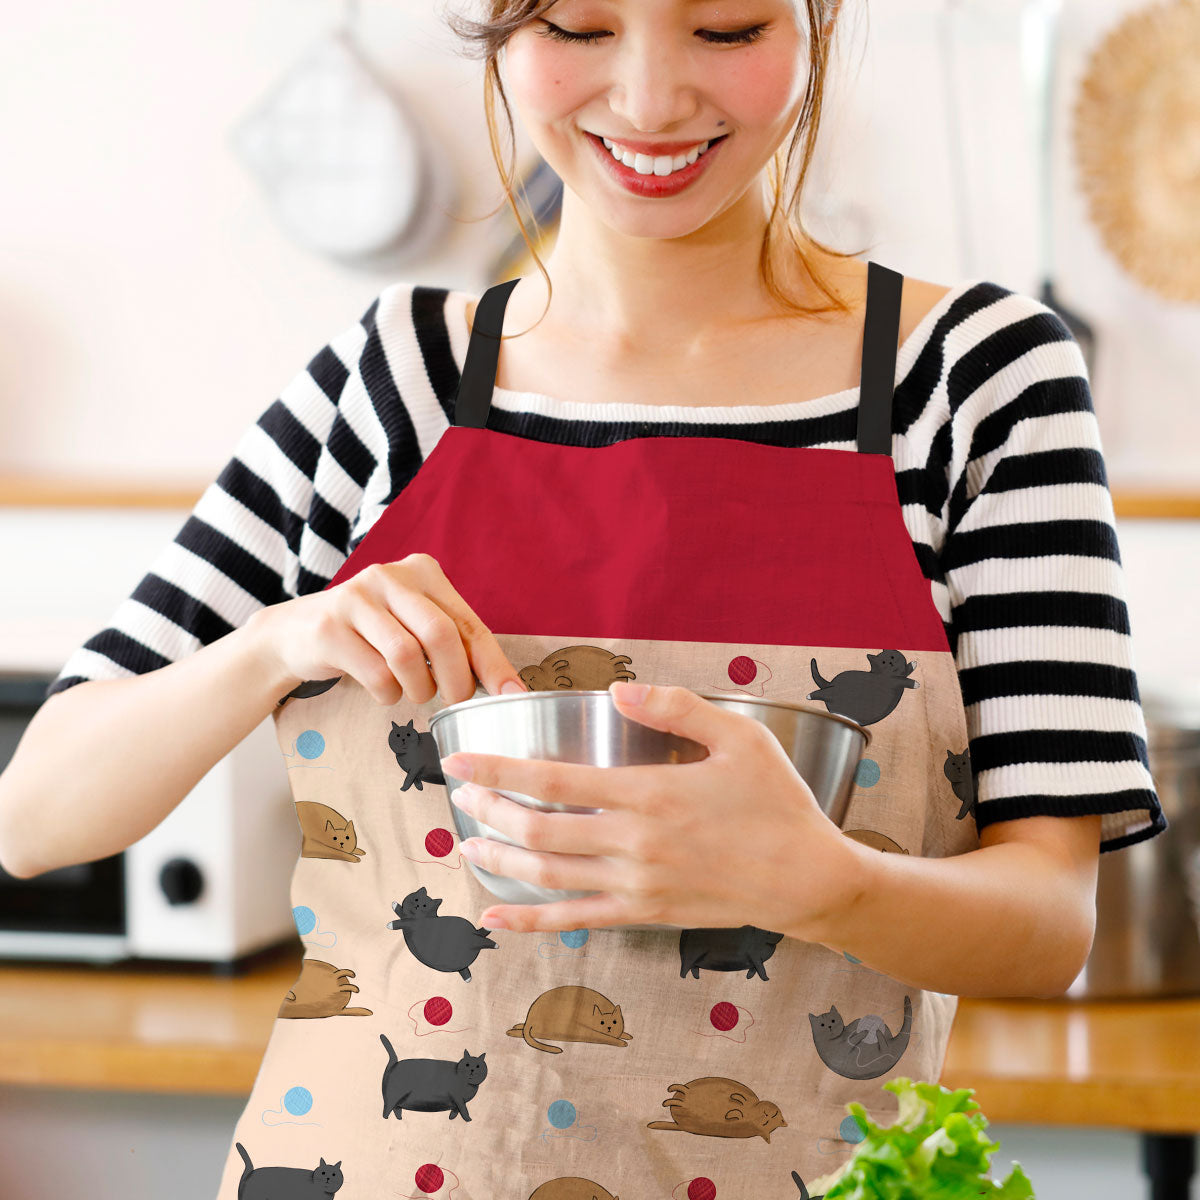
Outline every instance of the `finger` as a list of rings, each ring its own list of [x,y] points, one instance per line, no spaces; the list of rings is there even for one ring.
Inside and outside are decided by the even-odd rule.
[[[612,860],[600,856],[570,855],[537,852],[485,837],[474,837],[460,844],[460,849],[469,860],[493,874],[521,880],[546,889],[595,891],[614,886],[614,866]]]
[[[631,841],[626,820],[621,815],[605,812],[580,814],[540,810],[485,788],[462,785],[450,793],[450,801],[463,812],[530,850],[567,854],[606,855],[622,856]]]
[[[481,786],[519,792],[547,803],[592,808],[641,810],[649,805],[652,790],[662,786],[662,770],[685,771],[703,764],[653,764],[622,766],[598,766],[459,751],[440,759],[443,772],[457,780],[468,780]]]
[[[631,719],[655,729],[676,734],[700,743],[714,753],[731,738],[731,725],[741,716],[722,709],[690,689],[679,685],[634,685],[620,681],[610,685],[608,690],[619,712]],[[644,699],[634,703],[634,693],[637,686],[645,687]],[[630,698],[622,699],[623,693]]]
[[[342,664],[340,668],[352,677],[382,706],[391,706],[398,702],[402,694],[402,689],[393,672],[376,648],[351,625],[340,621],[334,625],[330,636],[337,663]]]
[[[418,704],[428,703],[436,693],[436,684],[426,663],[424,648],[414,634],[386,602],[377,602],[370,594],[351,597],[347,621],[376,651],[401,689],[404,696]]]
[[[552,931],[566,931],[641,923],[641,919],[630,913],[619,898],[608,893],[598,893],[592,896],[525,906],[503,905],[490,907],[480,915],[479,924],[486,928],[496,927],[519,931],[545,930]]]
[[[428,658],[436,692],[449,703],[470,699],[476,689],[476,682],[457,623],[436,599],[407,587],[399,587],[389,583],[385,589],[388,606],[416,638],[422,649],[424,658]],[[432,699],[432,693],[423,702]]]
[[[500,694],[502,685],[509,680],[515,681],[522,692],[530,690],[506,655],[497,638],[450,582],[437,560],[429,556],[429,564],[423,564],[428,574],[426,586],[429,594],[455,622],[470,668],[490,695]]]

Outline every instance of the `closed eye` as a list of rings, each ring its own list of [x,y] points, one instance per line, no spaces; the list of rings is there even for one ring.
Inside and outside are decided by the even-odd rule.
[[[725,45],[746,45],[761,38],[768,26],[764,23],[743,30],[727,31],[697,30],[697,36],[710,44]],[[542,36],[571,43],[594,43],[613,35],[608,31],[577,32],[566,30],[544,19],[539,19],[542,27],[538,32]]]

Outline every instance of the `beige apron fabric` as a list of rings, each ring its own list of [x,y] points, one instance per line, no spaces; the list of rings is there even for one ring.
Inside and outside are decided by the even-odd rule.
[[[445,786],[428,782],[401,790],[407,776],[388,740],[394,725],[425,731],[441,700],[382,708],[348,675],[321,695],[288,700],[274,715],[305,841],[290,891],[306,953],[298,980],[283,1001],[260,1072],[235,1133],[255,1168],[290,1167],[273,1182],[256,1170],[239,1200],[320,1196],[335,1186],[339,1200],[397,1195],[486,1200],[668,1197],[720,1200],[799,1196],[790,1172],[809,1180],[838,1166],[853,1147],[842,1138],[846,1101],[858,1099],[882,1121],[895,1114],[880,1084],[897,1075],[934,1080],[940,1073],[956,1000],[901,984],[827,948],[790,939],[748,941],[734,951],[769,948],[762,969],[706,970],[681,978],[681,931],[470,932],[492,898],[459,854]],[[977,847],[975,824],[944,767],[967,747],[965,723],[955,666],[949,653],[900,649],[920,687],[903,691],[895,709],[876,723],[842,828],[892,851],[943,857]],[[881,648],[758,646],[593,639],[583,629],[575,639],[499,636],[509,660],[524,669],[569,646],[594,646],[624,657],[637,680],[706,690],[729,685],[728,663],[743,654],[770,666],[770,697],[812,704],[811,658],[830,682],[841,670],[864,670]],[[438,1078],[457,1090],[461,1116],[448,1106],[383,1118],[383,1076],[390,1059],[382,1034],[400,1059],[439,1059]],[[421,889],[438,904],[433,922],[451,919],[456,926],[446,970],[425,964],[389,924],[404,900]],[[237,1197],[244,1161],[232,1145],[218,1200]],[[420,953],[431,960],[446,942],[430,930]],[[605,687],[596,677],[574,686]]]

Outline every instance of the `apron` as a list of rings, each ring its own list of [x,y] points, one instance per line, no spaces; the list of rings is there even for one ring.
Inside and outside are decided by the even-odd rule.
[[[939,1079],[957,998],[896,982],[850,955],[750,925],[725,929],[485,930],[476,918],[493,900],[460,854],[429,718],[445,701],[382,707],[350,675],[299,684],[272,713],[303,839],[290,893],[305,957],[285,996],[225,1166],[218,1200],[376,1200],[392,1196],[461,1200],[754,1200],[804,1195],[805,1183],[843,1163],[858,1135],[845,1104],[856,1099],[884,1125],[897,1114],[886,1078]],[[332,588],[369,564],[427,551],[490,629],[531,689],[605,689],[614,678],[776,698],[847,716],[870,729],[842,832],[883,852],[941,857],[978,848],[965,716],[953,655],[902,516],[889,448],[902,274],[870,262],[856,451],[787,447],[722,436],[640,436],[593,448],[530,440],[487,428],[505,303],[517,279],[487,289],[477,307],[451,426],[328,584]]]

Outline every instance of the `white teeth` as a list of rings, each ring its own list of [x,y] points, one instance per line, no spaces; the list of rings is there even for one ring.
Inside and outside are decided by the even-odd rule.
[[[668,176],[692,163],[709,148],[710,142],[706,141],[699,144],[687,152],[674,156],[652,156],[621,148],[609,138],[603,138],[603,143],[618,161],[644,175],[654,174],[660,176]]]

